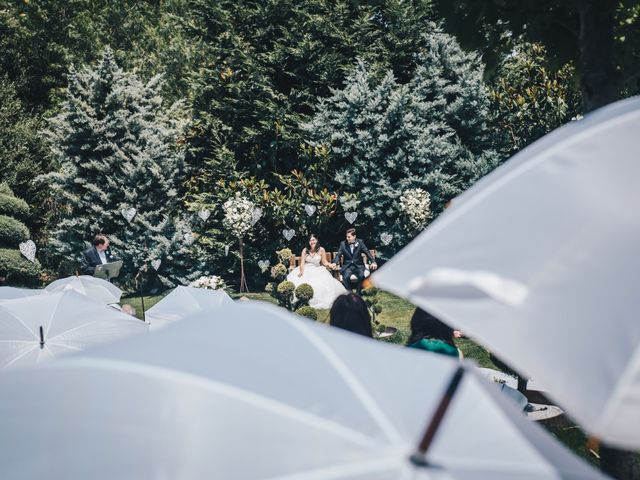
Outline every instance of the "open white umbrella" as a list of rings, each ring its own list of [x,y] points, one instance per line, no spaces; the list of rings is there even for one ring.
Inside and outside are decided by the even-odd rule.
[[[135,338],[54,362],[35,370],[10,371],[0,377],[0,476],[30,478],[122,478],[327,479],[514,479],[603,478],[517,411],[500,393],[472,370],[463,377],[426,458],[434,468],[417,467],[409,460],[459,363],[451,358],[386,344],[321,325],[258,301],[199,314],[142,338]]]
[[[121,290],[110,282],[92,276],[84,275],[79,276],[71,276],[57,280],[48,285],[45,290],[50,293],[72,290],[108,305],[119,302],[122,294]]]
[[[205,310],[212,311],[225,304],[233,304],[231,297],[223,290],[216,290],[182,286],[178,286],[146,312],[145,319],[152,330],[163,327],[169,324],[182,319],[194,313]]]
[[[148,330],[147,326],[141,321],[130,316],[116,311],[73,291],[57,293],[4,301],[0,303],[0,367],[30,365],[61,355],[82,350],[90,346],[115,340],[137,333],[142,333]]]
[[[375,284],[406,298],[483,343],[518,371],[541,382],[553,398],[588,431],[611,444],[629,448],[640,448],[640,309],[639,281],[640,263],[640,218],[636,208],[640,203],[640,98],[633,98],[607,107],[556,131],[527,148],[467,192],[417,238],[374,275]]]
[[[6,286],[2,286],[4,287],[0,287],[0,301],[34,296],[42,294],[45,291],[41,289],[33,289],[21,288]]]

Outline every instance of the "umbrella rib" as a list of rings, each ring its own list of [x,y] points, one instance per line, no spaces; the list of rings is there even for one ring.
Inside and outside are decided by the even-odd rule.
[[[5,310],[7,314],[16,320],[29,332],[34,336],[34,340],[39,338],[37,334],[26,324],[16,315],[10,311],[6,310]]]
[[[172,377],[181,381],[194,383],[204,388],[225,394],[287,417],[295,419],[317,428],[330,432],[338,437],[351,441],[363,448],[374,450],[379,449],[380,443],[357,431],[335,422],[326,419],[265,396],[206,377],[170,368],[144,364],[133,361],[104,358],[96,358],[77,356],[48,364],[46,368],[79,368],[86,367],[105,370],[121,371],[127,374],[136,373],[153,377],[166,378]]]
[[[14,358],[8,363],[4,365],[4,368],[8,367],[26,355],[34,350],[35,346],[35,344],[34,343],[34,347],[30,349],[27,349],[19,355]]]
[[[329,362],[335,369],[356,396],[361,402],[366,410],[386,435],[390,441],[395,443],[402,442],[403,439],[401,435],[375,400],[367,391],[357,377],[339,356],[314,332],[303,322],[299,322],[294,319],[287,318],[288,322],[308,339]]]
[[[61,303],[63,296],[59,296],[61,297],[58,297],[57,302],[53,311],[50,316],[50,320],[47,326],[47,330],[45,334],[45,344],[46,342],[46,338],[48,335],[57,312]]]

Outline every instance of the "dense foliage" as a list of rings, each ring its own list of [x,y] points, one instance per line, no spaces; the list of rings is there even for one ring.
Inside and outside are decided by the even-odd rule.
[[[298,251],[304,247],[309,233],[315,233],[330,252],[353,223],[371,247],[389,257],[436,217],[450,199],[507,156],[580,113],[577,78],[582,72],[576,56],[556,47],[561,43],[539,33],[545,13],[537,12],[527,34],[522,28],[526,4],[508,17],[495,5],[481,11],[479,29],[467,28],[478,2],[407,0],[308,0],[222,1],[204,0],[74,0],[0,1],[0,177],[27,201],[31,214],[22,218],[54,271],[63,257],[72,269],[81,246],[99,228],[116,235],[114,244],[128,259],[128,279],[143,265],[159,264],[166,282],[189,281],[207,263],[212,271],[237,284],[239,267],[238,238],[224,224],[224,203],[239,193],[263,213],[244,237],[244,264],[252,290],[263,288],[258,262],[269,260],[267,253],[286,246]],[[163,176],[149,163],[138,163],[141,134],[132,130],[135,119],[103,129],[79,120],[76,135],[59,128],[64,117],[70,118],[70,98],[84,98],[73,107],[81,114],[83,102],[96,112],[123,111],[104,95],[87,96],[78,80],[109,45],[122,77],[138,80],[125,102],[160,102],[154,122],[183,121],[180,134],[153,133],[176,156],[177,166],[162,164]],[[625,0],[615,14],[616,65],[623,69],[637,57],[635,25],[639,13]],[[106,200],[95,191],[108,167],[115,177]],[[133,196],[144,197],[131,225],[117,211],[133,205]],[[56,193],[35,179],[52,171]],[[43,141],[48,118],[54,118],[52,143]],[[575,27],[569,11],[553,1],[553,11],[569,15],[569,27]],[[524,41],[538,35],[550,49]],[[97,205],[105,203],[109,218],[97,216]],[[444,17],[444,27],[459,38],[444,35],[438,26]],[[72,182],[72,167],[79,169],[80,183]],[[134,140],[113,139],[127,130]],[[121,153],[128,168],[114,167]],[[625,92],[635,92],[633,81],[625,81]],[[106,153],[110,142],[123,152]],[[464,53],[457,44],[459,39],[472,52]],[[182,107],[172,110],[166,106],[180,100]],[[67,225],[73,215],[79,224]]]

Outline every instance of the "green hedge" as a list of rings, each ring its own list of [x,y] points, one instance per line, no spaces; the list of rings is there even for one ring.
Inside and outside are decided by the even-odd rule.
[[[0,193],[0,214],[11,216],[11,217],[24,218],[29,214],[29,207],[27,203],[23,200],[11,195]]]
[[[8,274],[8,284],[14,286],[33,286],[38,284],[38,277],[41,267],[37,260],[33,263],[29,261],[20,254],[19,250],[11,249],[0,249],[0,271],[6,271]]]
[[[0,247],[17,247],[19,243],[29,239],[29,230],[23,223],[13,218],[4,215],[0,215]]]
[[[14,195],[7,183],[0,183],[0,194],[8,195],[10,196],[14,196]]]

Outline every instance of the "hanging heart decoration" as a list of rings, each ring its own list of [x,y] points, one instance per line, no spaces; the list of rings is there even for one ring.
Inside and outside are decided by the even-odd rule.
[[[29,240],[19,244],[19,249],[22,255],[26,257],[29,261],[33,263],[35,261],[36,247],[35,243],[31,240]]]
[[[230,248],[230,245],[225,245],[224,249],[225,251],[225,256],[228,256]]]
[[[355,221],[358,215],[358,213],[356,212],[346,212],[344,215],[346,220],[351,224],[353,224]]]
[[[390,244],[393,239],[393,235],[386,232],[380,235],[380,237],[382,244],[386,246]]]
[[[287,241],[290,241],[295,235],[295,230],[291,229],[284,229],[282,232],[283,235]]]
[[[258,265],[261,270],[262,273],[265,273],[268,269],[270,265],[270,262],[267,260],[260,260],[259,262],[258,260]]]
[[[317,207],[316,206],[307,204],[307,205],[304,206],[305,211],[309,217],[313,216],[316,211]]]
[[[184,234],[183,237],[184,240],[187,245],[191,245],[194,241],[195,238],[194,237],[193,233],[189,232],[188,232]]]
[[[154,269],[154,270],[158,271],[160,267],[161,263],[161,259],[156,259],[151,261],[151,265]]]
[[[203,222],[206,222],[210,216],[211,212],[207,209],[203,209],[198,212],[198,215]]]
[[[137,210],[133,207],[129,207],[131,208],[123,209],[122,208],[121,213],[126,220],[130,223],[137,213]]]
[[[251,212],[251,224],[252,226],[256,224],[260,219],[262,217],[263,211],[260,207],[254,207]]]

